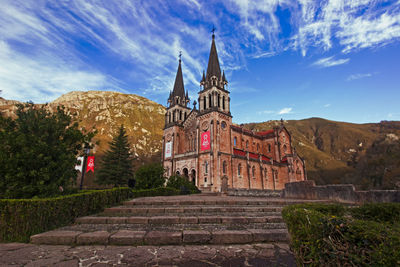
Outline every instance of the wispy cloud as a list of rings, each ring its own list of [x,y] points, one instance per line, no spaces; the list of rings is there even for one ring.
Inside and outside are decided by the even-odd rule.
[[[327,104],[325,104],[324,107],[327,108],[331,106],[331,104],[329,103]]]
[[[322,67],[322,68],[335,66],[344,64],[349,62],[350,59],[349,58],[343,59],[334,59],[334,56],[330,56],[332,57],[323,58],[318,60],[311,65],[315,66]]]
[[[363,73],[365,74],[360,73],[358,74],[353,74],[348,76],[346,80],[349,81],[356,80],[368,77],[370,77],[373,75],[370,73]]]
[[[292,113],[292,108],[286,107],[282,109],[277,113],[280,115]]]

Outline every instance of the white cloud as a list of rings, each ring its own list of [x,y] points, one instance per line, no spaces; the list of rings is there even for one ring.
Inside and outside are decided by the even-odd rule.
[[[282,109],[278,112],[279,115],[292,113],[292,108],[287,107]]]
[[[349,58],[343,59],[334,59],[334,56],[330,56],[332,57],[322,58],[318,60],[312,64],[313,66],[324,67],[330,67],[344,64],[349,62],[350,59]]]
[[[327,104],[325,104],[324,107],[327,108],[331,106],[331,104],[329,103]]]
[[[69,66],[63,62],[54,58],[29,58],[16,53],[2,40],[0,43],[0,79],[0,89],[4,98],[22,101],[24,102],[30,100],[36,103],[43,103],[51,101],[63,94],[73,90],[87,90],[91,89],[110,90],[110,89],[122,91],[119,87],[117,81],[96,71],[84,70]]]
[[[353,74],[348,76],[347,81],[350,81],[364,78],[368,77],[370,77],[373,75],[370,73],[363,73],[365,74],[360,73],[358,74]]]

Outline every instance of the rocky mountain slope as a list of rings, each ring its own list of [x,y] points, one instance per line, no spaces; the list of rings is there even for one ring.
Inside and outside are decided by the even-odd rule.
[[[378,188],[389,188],[400,182],[400,122],[394,121],[385,121],[378,123],[359,124],[331,121],[319,118],[312,118],[308,119],[284,121],[285,125],[291,133],[294,147],[305,160],[309,178],[320,184],[331,183],[354,183],[362,185],[362,189],[374,186]],[[140,162],[144,160],[160,160],[161,142],[164,123],[165,107],[140,96],[113,92],[95,91],[87,92],[71,92],[62,96],[49,104],[49,109],[54,109],[59,105],[63,105],[71,111],[82,126],[89,130],[94,127],[99,131],[94,141],[100,141],[94,150],[99,157],[108,147],[108,143],[116,132],[121,124],[125,125],[132,147],[132,151]],[[0,113],[4,116],[13,116],[17,101],[7,100],[0,98]],[[275,121],[269,121],[261,123],[250,123],[242,126],[255,131],[260,131],[272,128],[281,122]]]
[[[116,133],[121,124],[125,125],[132,148],[132,152],[138,157],[151,157],[160,154],[164,120],[165,107],[143,97],[137,95],[103,91],[95,91],[81,92],[75,91],[63,95],[54,101],[47,104],[50,110],[55,110],[57,106],[62,105],[66,107],[86,130],[90,130],[94,127],[98,132],[93,142],[99,141],[95,148],[95,152],[101,155],[104,151],[108,149],[108,143]],[[16,101],[6,100],[0,97],[0,112],[5,116],[14,116]]]

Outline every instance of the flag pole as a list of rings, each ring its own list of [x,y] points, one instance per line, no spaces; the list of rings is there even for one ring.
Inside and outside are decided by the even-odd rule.
[[[85,172],[86,172],[87,158],[90,152],[90,147],[85,142],[84,153],[84,158],[82,170],[82,174],[80,184],[80,190],[82,190],[84,178]]]

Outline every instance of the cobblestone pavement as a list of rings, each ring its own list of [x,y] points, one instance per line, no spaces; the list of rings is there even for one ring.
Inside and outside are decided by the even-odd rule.
[[[82,266],[186,266],[194,267],[201,266],[230,266],[234,267],[243,266],[295,266],[295,261],[293,255],[290,251],[288,245],[283,243],[265,244],[231,245],[204,245],[182,246],[139,246],[135,247],[131,246],[79,246],[75,247],[67,246],[38,245],[19,243],[9,243],[5,244],[0,244],[0,267],[13,266],[63,266],[67,267]]]

